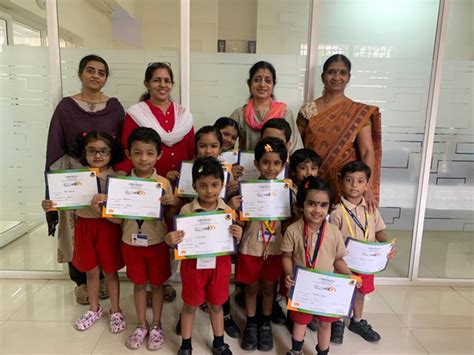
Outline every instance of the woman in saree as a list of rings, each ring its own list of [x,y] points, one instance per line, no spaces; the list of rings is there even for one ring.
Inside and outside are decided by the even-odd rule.
[[[324,87],[323,95],[301,107],[297,119],[297,125],[302,136],[305,147],[315,150],[322,158],[322,163],[318,175],[326,179],[339,191],[338,172],[345,163],[356,159],[364,161],[372,170],[372,176],[370,180],[370,187],[364,195],[365,199],[370,211],[378,206],[380,189],[381,141],[381,117],[378,107],[356,102],[345,96],[344,92],[351,76],[351,63],[348,58],[341,54],[335,54],[327,59],[323,66],[323,71],[321,76]]]

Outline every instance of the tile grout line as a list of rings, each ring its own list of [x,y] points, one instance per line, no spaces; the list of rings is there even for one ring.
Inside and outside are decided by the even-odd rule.
[[[469,304],[474,305],[474,303],[466,297],[453,286],[449,286],[455,293],[459,295],[469,303]]]
[[[43,279],[41,280],[45,282],[38,288],[38,290],[32,293],[31,296],[27,296],[24,302],[19,305],[18,309],[17,309],[8,316],[6,320],[5,319],[3,325],[6,324],[7,321],[11,321],[11,318],[24,306],[35,296],[33,295],[36,295],[50,280]]]

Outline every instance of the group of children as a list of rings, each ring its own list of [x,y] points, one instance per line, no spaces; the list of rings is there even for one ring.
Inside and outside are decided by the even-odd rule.
[[[220,210],[239,209],[242,202],[237,185],[243,169],[237,164],[232,167],[232,176],[227,183],[225,200],[218,198],[224,183],[224,171],[218,157],[223,151],[234,149],[238,135],[238,125],[231,118],[219,118],[214,126],[204,126],[195,133],[195,159],[192,170],[193,187],[198,195],[194,200],[179,198],[172,191],[180,172],[170,172],[167,179],[156,174],[155,166],[161,157],[161,138],[152,128],[138,127],[129,135],[126,155],[133,164],[132,177],[151,178],[163,181],[166,190],[160,201],[165,208],[164,219],[158,220],[101,219],[101,209],[108,196],[104,194],[94,195],[90,208],[77,210],[73,263],[80,270],[86,272],[90,307],[75,323],[75,329],[86,330],[104,315],[98,300],[100,269],[104,272],[109,289],[111,304],[109,315],[110,332],[115,333],[125,330],[125,321],[119,305],[120,286],[117,273],[125,265],[127,276],[134,285],[134,298],[138,324],[125,343],[129,349],[140,348],[147,337],[147,349],[156,350],[163,346],[165,337],[161,321],[163,302],[163,284],[171,274],[169,248],[175,248],[186,236],[183,231],[171,229],[173,215]],[[238,245],[235,281],[245,285],[245,305],[247,319],[240,346],[245,350],[269,351],[274,347],[271,322],[278,282],[284,297],[294,284],[293,271],[296,266],[311,267],[322,271],[352,274],[344,260],[345,252],[344,239],[349,236],[368,241],[386,241],[385,226],[378,211],[367,211],[363,195],[369,187],[370,168],[359,160],[342,167],[340,179],[343,196],[337,205],[333,187],[317,176],[321,160],[313,150],[301,149],[288,156],[291,128],[284,119],[270,119],[261,129],[261,139],[254,148],[255,164],[262,180],[274,180],[287,165],[293,183],[293,218],[286,221],[238,221],[229,228]],[[214,336],[211,353],[226,355],[233,354],[224,340],[224,324],[230,324],[234,337],[240,337],[240,331],[230,316],[229,289],[231,274],[231,256],[217,256],[212,268],[202,268],[196,258],[181,261],[182,296],[183,302],[179,330],[183,339],[178,354],[192,354],[193,325],[197,308],[207,303]],[[84,165],[99,169],[101,190],[104,191],[106,177],[114,174],[112,168],[122,157],[122,151],[117,140],[105,133],[91,132],[79,137],[77,147]],[[349,329],[369,341],[377,341],[381,338],[362,317],[364,295],[373,291],[373,276],[361,275],[363,282],[357,293]],[[335,318],[316,316],[318,337],[317,354],[328,354],[330,341],[341,344],[345,323]],[[289,320],[292,324],[292,347],[288,354],[301,354],[306,327],[313,319],[312,315],[290,311]],[[146,321],[147,283],[152,286],[152,323]],[[41,206],[46,210],[54,209],[54,201],[44,200]]]

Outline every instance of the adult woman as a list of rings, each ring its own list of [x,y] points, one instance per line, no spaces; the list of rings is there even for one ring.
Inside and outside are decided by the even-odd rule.
[[[169,63],[155,62],[148,65],[145,72],[144,84],[147,90],[142,96],[139,103],[133,105],[128,109],[124,122],[121,141],[124,148],[128,147],[128,137],[133,130],[138,127],[150,127],[159,133],[162,143],[162,155],[155,167],[158,174],[166,177],[172,181],[176,180],[181,161],[194,159],[194,139],[193,118],[190,112],[184,107],[172,101],[170,97],[174,82],[174,75]],[[176,292],[171,285],[167,284],[164,288],[164,299],[168,302],[173,301],[176,296]],[[129,173],[132,167],[131,161],[127,160],[116,165],[115,169]],[[175,278],[177,267],[177,262],[172,262],[172,269],[173,273],[171,279]]]
[[[119,101],[115,98],[106,96],[101,91],[105,84],[109,75],[109,67],[104,59],[96,55],[88,55],[80,60],[78,73],[82,85],[80,93],[62,99],[56,108],[50,123],[47,145],[46,164],[46,170],[68,169],[81,167],[73,153],[74,144],[78,135],[92,131],[103,131],[117,137],[120,133],[125,113]],[[58,236],[58,262],[68,262],[70,277],[77,285],[75,291],[77,303],[88,304],[86,284],[86,274],[79,271],[71,264],[74,239],[74,213],[70,211],[61,211],[59,215],[55,212],[48,212],[47,217],[50,235],[54,235],[56,225],[59,217]],[[106,296],[105,283],[102,287],[102,296]]]
[[[322,164],[319,171],[319,175],[328,180],[337,187],[337,175],[341,167],[347,162],[357,159],[364,161],[372,169],[371,188],[364,195],[370,211],[377,206],[379,197],[381,150],[381,136],[380,115],[378,107],[355,102],[345,96],[344,91],[346,86],[350,79],[351,64],[348,58],[341,54],[335,54],[327,59],[323,66],[323,72],[321,76],[324,86],[323,95],[315,100],[306,104],[300,109],[297,119],[297,124],[302,136],[305,147],[315,150],[322,157]]]
[[[273,91],[276,84],[276,71],[272,64],[264,61],[261,61],[254,64],[249,71],[249,77],[247,81],[250,93],[250,97],[247,103],[243,107],[237,108],[230,116],[238,122],[240,134],[239,139],[239,146],[244,149],[249,150],[253,150],[256,144],[260,139],[260,131],[265,122],[273,118],[283,118],[289,123],[292,130],[292,134],[290,140],[290,153],[297,149],[302,148],[302,141],[299,133],[292,113],[285,103],[274,101],[273,96]]]

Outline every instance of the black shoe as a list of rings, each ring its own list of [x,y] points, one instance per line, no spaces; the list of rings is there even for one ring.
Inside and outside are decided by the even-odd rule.
[[[240,328],[238,326],[233,319],[231,315],[226,315],[228,316],[224,316],[224,329],[227,335],[232,338],[240,338],[241,334]]]
[[[247,323],[246,327],[244,331],[243,336],[241,343],[241,347],[243,350],[252,351],[257,349],[257,343],[258,327],[256,323]]]
[[[327,349],[323,351],[322,349],[321,351],[318,345],[316,347],[316,351],[317,355],[327,355],[329,352],[329,348],[327,348]]]
[[[343,343],[344,329],[345,327],[343,321],[336,321],[338,322],[333,322],[331,325],[331,335],[330,342],[333,343],[337,344],[341,344]]]
[[[314,316],[310,323],[307,324],[307,328],[314,332],[317,330],[317,322],[315,317]]]
[[[179,314],[179,316],[176,326],[175,331],[177,335],[181,335],[181,314]]]
[[[177,353],[177,355],[192,355],[192,349],[179,349]]]
[[[273,349],[273,343],[272,330],[271,323],[268,321],[260,325],[258,331],[258,342],[257,349],[260,351],[269,351]]]
[[[304,352],[303,351],[299,351],[291,350],[287,352],[286,355],[304,355]]]
[[[284,325],[286,322],[286,316],[278,302],[274,301],[273,304],[272,308],[271,319],[272,323],[279,325]]]
[[[355,322],[351,317],[351,321],[349,326],[349,330],[359,335],[364,339],[369,342],[375,342],[380,341],[381,337],[377,332],[373,330],[371,325],[367,323],[367,321],[363,319],[362,318],[360,322]]]
[[[232,353],[228,344],[225,344],[216,348],[213,347],[212,350],[212,354],[215,355],[232,355]]]

